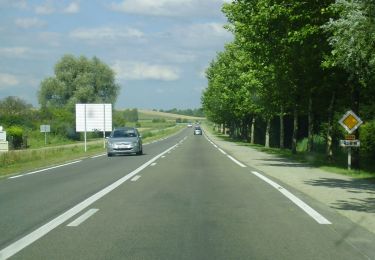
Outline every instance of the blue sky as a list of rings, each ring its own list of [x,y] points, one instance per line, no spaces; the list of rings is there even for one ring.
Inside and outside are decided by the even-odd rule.
[[[226,22],[226,18],[221,12],[221,5],[229,0],[78,0],[74,1],[56,0],[30,1],[22,0],[0,0],[0,99],[10,95],[19,97],[38,107],[37,94],[41,80],[53,75],[53,67],[64,54],[83,55],[90,58],[96,56],[111,67],[116,73],[116,80],[122,88],[116,104],[116,108],[147,108],[151,109],[190,108],[200,107],[200,98],[202,91],[207,85],[204,72],[209,63],[224,46],[224,44],[232,40],[232,35],[222,27]]]

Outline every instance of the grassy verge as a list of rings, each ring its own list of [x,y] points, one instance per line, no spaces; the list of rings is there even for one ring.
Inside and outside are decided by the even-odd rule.
[[[87,147],[87,152],[84,151],[84,146],[82,142],[73,144],[37,149],[21,150],[12,151],[5,153],[0,153],[0,178],[8,175],[54,165],[89,157],[95,155],[102,153],[105,153],[102,140],[88,142]],[[172,127],[141,132],[142,134],[144,143],[150,142],[173,134],[179,131],[182,127],[177,126]]]
[[[214,135],[226,141],[233,142],[243,146],[247,146],[269,154],[271,154],[294,161],[305,163],[314,167],[316,167],[326,171],[338,174],[349,176],[354,178],[367,179],[375,182],[375,166],[373,162],[369,159],[361,159],[361,165],[364,165],[363,169],[357,170],[347,170],[347,159],[346,154],[342,153],[337,155],[334,161],[331,162],[326,159],[325,154],[321,153],[311,153],[304,151],[300,151],[296,154],[292,154],[291,150],[287,149],[271,148],[265,148],[264,146],[256,144],[253,145],[249,143],[242,141],[233,139],[226,135],[221,134],[217,132],[212,129],[212,125],[206,124],[206,129]]]

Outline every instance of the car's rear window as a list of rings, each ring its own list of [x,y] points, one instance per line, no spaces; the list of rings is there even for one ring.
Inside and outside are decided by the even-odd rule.
[[[133,130],[118,130],[114,131],[112,138],[113,137],[136,137],[137,135],[135,131]]]

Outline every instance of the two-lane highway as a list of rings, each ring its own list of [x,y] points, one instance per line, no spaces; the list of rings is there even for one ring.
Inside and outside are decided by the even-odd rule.
[[[145,146],[146,156],[99,157],[88,159],[81,162],[54,169],[0,182],[0,224],[1,244],[0,258],[12,257],[16,259],[367,259],[371,257],[365,255],[353,245],[346,242],[340,234],[335,231],[334,224],[324,218],[324,213],[305,209],[308,205],[280,186],[255,174],[256,170],[239,162],[203,136],[194,136],[191,129],[186,129],[173,137]],[[315,218],[314,213],[322,217]]]

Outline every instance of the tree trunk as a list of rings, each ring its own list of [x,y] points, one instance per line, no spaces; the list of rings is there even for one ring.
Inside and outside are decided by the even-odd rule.
[[[295,105],[294,109],[293,118],[294,116],[293,123],[293,127],[292,144],[292,153],[295,154],[297,153],[297,144],[298,126],[298,110],[297,105]]]
[[[327,139],[326,150],[326,154],[328,161],[332,161],[333,159],[333,148],[332,150],[333,145],[332,140],[333,140],[332,136],[333,126],[333,116],[334,110],[333,112],[335,101],[335,92],[333,92],[328,110],[328,122],[326,138]]]
[[[256,121],[255,116],[253,116],[251,126],[251,138],[250,143],[253,144],[254,144],[255,136],[255,125]]]
[[[307,150],[308,152],[312,152],[313,150],[313,104],[312,97],[311,93],[309,97],[308,112],[308,137]]]
[[[271,118],[267,118],[266,123],[265,141],[265,147],[268,148],[270,147],[270,134],[271,122]]]
[[[285,132],[284,127],[284,108],[285,107],[281,106],[280,117],[280,143],[279,145],[281,149],[284,149],[285,148],[284,141]]]
[[[352,104],[351,108],[354,113],[358,115],[359,115],[360,93],[360,87],[358,82],[354,82],[353,84],[354,84],[352,96]],[[352,149],[352,168],[355,169],[360,169],[360,157],[359,150],[357,147],[356,149]],[[353,133],[356,135],[356,139],[359,139],[359,131],[357,130]]]

